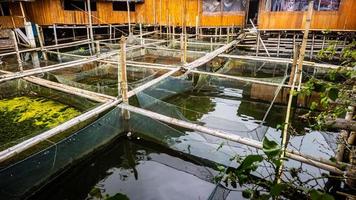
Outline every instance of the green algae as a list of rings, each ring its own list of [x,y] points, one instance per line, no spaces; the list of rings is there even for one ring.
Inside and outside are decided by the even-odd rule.
[[[13,143],[17,140],[21,139],[27,136],[31,136],[37,134],[54,127],[81,114],[80,111],[67,105],[48,99],[41,97],[19,96],[21,97],[16,97],[0,100],[0,122],[1,126],[0,131],[0,147],[9,143]]]

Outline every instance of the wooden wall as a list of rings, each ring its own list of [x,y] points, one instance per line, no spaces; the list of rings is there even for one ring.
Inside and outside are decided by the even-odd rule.
[[[186,26],[196,27],[196,18],[198,15],[198,20],[199,26],[209,27],[226,26],[243,26],[245,17],[245,12],[241,12],[230,14],[204,15],[202,11],[202,0],[145,0],[145,2],[140,4],[136,4],[136,11],[131,13],[130,17],[132,23],[156,24],[182,26],[185,12],[187,20]],[[67,11],[63,10],[60,0],[36,0],[36,2],[26,3],[26,11],[29,18],[35,23],[46,26],[54,24],[75,24],[79,25],[88,24],[88,16],[84,12],[78,11]],[[92,12],[94,24],[119,24],[128,23],[127,11],[112,11],[112,2],[105,2],[97,1],[97,11]],[[186,3],[186,9],[183,8]]]
[[[14,28],[14,24],[16,28],[19,27],[23,27],[24,25],[24,19],[23,19],[19,3],[11,3],[10,2],[9,7],[12,13],[12,16],[0,16],[0,27],[3,28]]]
[[[356,0],[342,0],[338,11],[314,11],[312,18],[311,29],[314,30],[356,30]],[[259,29],[264,30],[299,30],[304,29],[304,24],[306,16],[306,12],[301,11],[299,12],[289,12],[285,11],[281,12],[269,12],[265,10],[265,4],[266,0],[260,0],[260,6],[258,22]]]

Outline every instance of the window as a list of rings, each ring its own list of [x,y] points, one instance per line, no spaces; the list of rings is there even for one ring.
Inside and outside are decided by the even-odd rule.
[[[0,3],[0,16],[10,16],[10,14],[9,3],[5,2],[7,3]]]
[[[242,11],[246,9],[247,0],[203,0],[203,12],[207,14],[212,13],[220,13],[221,11],[226,12],[235,12]]]
[[[127,2],[113,2],[113,11],[127,11]],[[135,3],[130,2],[129,5],[130,11],[135,11]]]
[[[89,10],[87,8],[86,1],[72,0],[64,0],[63,2],[63,6],[64,10],[77,11],[85,11]],[[95,11],[97,10],[96,6],[96,2],[94,1],[93,3],[92,0],[90,4],[91,10],[91,11]]]
[[[314,3],[314,9],[320,11],[331,11],[335,10],[334,11],[339,9],[340,1],[341,0],[316,0]]]
[[[267,0],[266,3],[266,10],[269,11],[306,11],[308,8],[308,0]],[[321,11],[327,11],[338,10],[339,8],[340,0],[315,0],[314,3],[314,10]]]

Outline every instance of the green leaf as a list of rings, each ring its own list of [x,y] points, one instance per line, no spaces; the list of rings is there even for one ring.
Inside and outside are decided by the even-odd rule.
[[[309,192],[309,193],[312,200],[334,200],[334,197],[326,193],[324,193],[320,191],[314,189]]]
[[[282,184],[274,184],[271,188],[270,195],[274,196],[277,197],[275,196],[280,196],[281,192],[286,189],[286,185]]]
[[[261,162],[263,159],[264,158],[260,155],[248,155],[242,162],[238,168],[236,169],[240,171],[249,170],[253,167],[256,162]]]
[[[265,154],[266,154],[268,158],[273,158],[279,155],[280,155],[281,151],[281,147],[274,141],[270,141],[267,137],[264,137],[263,142],[263,150]]]
[[[251,189],[247,189],[242,191],[242,196],[247,199],[250,199],[252,197],[253,191]]]
[[[218,166],[217,167],[218,171],[223,172],[225,171],[225,167],[220,165]]]
[[[330,88],[329,93],[328,91],[328,96],[331,100],[335,101],[338,97],[339,93],[339,89],[335,88]]]
[[[118,193],[116,194],[115,195],[110,197],[110,196],[105,199],[106,200],[129,200],[129,196],[128,198],[125,194]]]
[[[316,102],[312,102],[310,106],[311,111],[312,110],[314,110],[318,107],[318,103]]]

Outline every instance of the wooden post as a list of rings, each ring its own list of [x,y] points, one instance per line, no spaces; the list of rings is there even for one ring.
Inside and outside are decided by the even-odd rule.
[[[174,49],[175,47],[175,26],[173,22],[173,27],[172,32],[173,32],[172,36],[171,40],[172,38],[172,45]]]
[[[278,38],[277,49],[277,57],[279,57],[280,47],[280,45],[281,33],[279,30],[278,34]],[[293,43],[293,45],[294,45],[294,44]]]
[[[121,94],[122,98],[124,104],[129,104],[128,93],[127,73],[126,68],[126,40],[124,36],[122,36],[120,42],[121,49],[120,50],[120,62],[119,60],[120,65],[118,67],[118,76],[119,80],[118,84],[120,88],[119,93],[119,95],[121,90]],[[130,119],[130,114],[128,110],[124,109],[122,110],[123,118],[126,120]],[[120,72],[121,70],[121,74]]]
[[[184,63],[184,44],[183,31],[181,33],[180,39],[180,43],[181,57],[181,62]]]
[[[184,63],[183,61],[184,64],[187,63],[187,46],[188,42],[187,44],[188,37],[186,28],[185,26],[185,30],[184,33],[185,31],[184,40],[184,55],[183,53],[184,57],[183,56],[184,59]]]
[[[100,46],[100,45],[99,41],[94,42],[96,43],[96,54],[99,55],[101,51]]]
[[[257,39],[256,44],[256,56],[260,55],[259,54],[260,41],[259,38],[260,34],[261,33],[257,32],[256,41]]]
[[[199,32],[199,24],[198,26],[199,21],[199,17],[197,15],[196,17],[196,25],[195,29],[196,35],[196,40],[198,40]]]
[[[73,41],[77,40],[76,39],[75,28],[73,28],[72,31],[73,37]]]
[[[18,64],[19,64],[19,68],[22,73],[23,69],[21,57],[19,51],[18,45],[15,33],[13,32],[15,31],[11,31],[11,35],[14,43],[14,47],[16,52]]]
[[[217,41],[218,29],[216,27],[215,29],[215,39],[214,37],[215,41],[216,43]]]
[[[230,39],[230,29],[231,28],[227,27],[227,42],[225,43],[229,43]]]
[[[160,12],[159,27],[160,34],[162,34],[162,0],[160,0],[159,10]]]
[[[111,41],[112,37],[112,25],[110,23],[109,28],[109,38]]]
[[[310,59],[314,58],[313,57],[314,49],[315,38],[315,34],[313,32],[312,37],[311,49],[310,54]]]
[[[141,55],[143,56],[145,54],[145,50],[143,46],[144,44],[143,36],[142,23],[139,24],[140,38],[140,45],[142,46],[141,49]]]
[[[57,35],[56,24],[53,24],[53,28],[54,34],[55,45],[58,45],[58,40]],[[58,52],[57,56],[59,61],[61,62],[61,54],[60,56],[59,51],[57,48],[57,54]]]
[[[313,10],[313,0],[310,0],[308,6],[308,10],[306,19],[305,26],[304,34],[302,43],[299,57],[298,64],[297,81],[301,82],[301,76],[303,65],[303,63],[305,55],[305,51],[306,49],[309,32]]]
[[[210,49],[212,53],[213,50],[213,38],[211,36],[210,41]]]
[[[341,131],[338,137],[339,143],[337,147],[336,157],[335,155],[335,157],[337,161],[342,162],[344,157],[344,154],[346,147],[345,141],[348,141],[349,136],[349,132],[345,130],[341,130]],[[353,116],[354,110],[355,110],[353,106],[349,106],[348,109],[348,110],[345,116],[345,120],[350,121],[351,121]]]
[[[38,36],[39,42],[42,52],[44,60],[48,60],[47,53],[43,51],[44,46],[44,42],[43,31],[41,27],[38,27],[40,26],[36,24],[36,28]]]
[[[127,9],[128,23],[129,35],[132,35],[131,24],[130,9],[129,0],[126,0]]]
[[[291,74],[290,76],[288,85],[292,86],[295,76],[297,63],[298,62],[299,52],[300,46],[299,44],[295,44],[293,48],[294,50],[295,48],[295,51],[293,55],[294,55],[293,57],[293,61],[291,70]]]
[[[89,27],[90,33],[90,39],[92,43],[92,47],[94,46],[93,41],[94,43],[94,37],[92,23],[92,14],[90,0],[87,0],[88,16]]]

